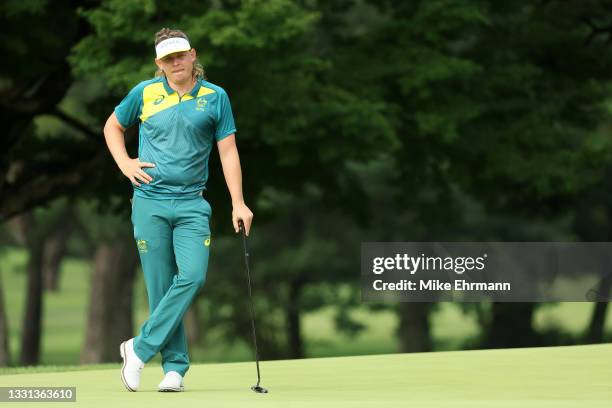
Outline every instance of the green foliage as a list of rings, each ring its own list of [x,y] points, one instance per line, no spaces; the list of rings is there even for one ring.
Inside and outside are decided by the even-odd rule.
[[[588,229],[601,238],[608,222],[604,214],[611,198],[595,191],[608,190],[611,156],[609,93],[610,33],[594,28],[609,25],[606,2],[455,0],[199,1],[108,0],[88,3],[76,12],[62,3],[29,0],[5,2],[0,6],[0,21],[8,32],[1,51],[11,62],[0,69],[0,89],[7,95],[44,95],[29,115],[37,118],[35,127],[21,115],[23,107],[7,113],[6,119],[23,141],[0,164],[27,161],[27,178],[54,177],[56,167],[82,167],[104,146],[91,146],[43,115],[59,105],[98,134],[108,114],[133,85],[154,75],[153,34],[164,26],[187,31],[210,80],[228,90],[238,125],[238,142],[244,170],[245,194],[267,236],[254,238],[261,296],[256,309],[270,316],[262,328],[265,348],[283,354],[287,309],[310,311],[330,303],[339,305],[336,322],[348,332],[360,330],[349,317],[354,300],[343,298],[335,284],[354,285],[358,244],[364,240],[517,239],[536,237],[573,239],[571,217],[588,220]],[[236,290],[243,280],[240,260],[230,260],[236,249],[220,238],[217,252],[233,273],[216,279],[209,324],[222,327],[227,338],[248,338],[244,293]],[[78,192],[95,198],[108,210],[126,209],[129,186],[109,158]],[[212,155],[208,195],[215,208],[215,231],[229,231],[229,204],[217,157]],[[81,216],[92,221],[91,235],[107,240],[130,229],[92,208],[81,208]],[[63,26],[50,36],[46,20]],[[53,74],[55,88],[46,89],[44,79]],[[573,210],[588,192],[586,209]],[[319,282],[331,282],[334,288],[321,289]],[[135,155],[133,138],[129,153]]]
[[[449,190],[452,185],[478,197],[495,207],[513,211],[512,199],[520,199],[524,208],[547,200],[570,199],[601,176],[599,169],[607,163],[609,142],[599,136],[597,148],[593,144],[596,126],[609,117],[602,103],[608,93],[599,81],[606,80],[604,44],[595,40],[587,47],[588,26],[584,23],[586,8],[569,8],[556,1],[538,5],[524,1],[506,5],[483,0],[465,1],[438,0],[406,2],[349,1],[297,2],[288,0],[193,3],[182,1],[173,6],[149,0],[123,2],[111,0],[81,8],[78,14],[93,29],[72,48],[69,59],[74,74],[83,81],[103,82],[99,101],[87,104],[101,122],[127,90],[153,73],[153,34],[164,25],[186,30],[211,80],[225,87],[231,95],[239,130],[239,140],[249,182],[247,193],[259,195],[267,185],[295,194],[308,182],[317,184],[327,197],[331,192],[344,199],[328,198],[329,205],[354,199],[364,192],[359,184],[345,182],[351,177],[346,164],[352,161],[366,162],[391,155],[397,162],[396,179],[406,181],[412,189]],[[225,196],[223,184],[212,178],[210,197]],[[270,165],[248,167],[248,163],[266,163]],[[34,11],[46,5],[40,2]]]
[[[318,13],[307,10],[293,1],[285,0],[264,1],[260,0],[249,0],[241,3],[240,8],[233,13],[220,10],[213,11],[200,20],[202,27],[215,28],[209,33],[212,46],[252,49],[268,49],[282,46],[290,41],[298,39],[303,35],[311,30],[318,17]]]
[[[92,200],[79,202],[76,207],[76,216],[82,229],[83,237],[93,247],[102,242],[112,242],[116,240],[129,240],[133,235],[131,224],[125,214],[117,214],[113,207],[127,207],[130,202],[121,202],[117,199],[113,199],[110,203],[101,202]]]
[[[97,96],[80,105],[96,126],[100,126],[121,97],[139,81],[149,78],[154,71],[153,34],[164,25],[186,30],[212,81],[225,87],[230,94],[239,129],[239,141],[248,177],[247,193],[256,198],[267,185],[296,194],[309,182],[321,188],[329,206],[354,199],[365,193],[360,183],[346,183],[351,177],[347,164],[393,157],[397,166],[393,173],[413,190],[436,191],[439,197],[456,187],[496,208],[515,212],[514,200],[520,200],[522,209],[559,199],[568,201],[603,176],[599,170],[609,162],[609,138],[598,137],[594,146],[596,126],[610,119],[603,103],[609,91],[601,84],[608,79],[606,44],[591,35],[592,27],[606,20],[588,10],[603,10],[599,1],[590,0],[586,5],[569,7],[558,0],[539,4],[523,0],[508,4],[483,0],[376,1],[340,0],[325,2],[300,2],[287,0],[190,2],[185,0],[170,4],[149,0],[89,2],[76,11],[41,1],[5,2],[1,9],[5,25],[13,28],[3,51],[14,57],[43,48],[41,62],[5,71],[3,77],[30,79],[67,57],[78,87],[90,83],[98,89]],[[60,37],[44,35],[43,10],[66,28]],[[223,184],[212,178],[210,197],[225,196]],[[30,19],[37,32],[23,36],[17,28]],[[40,145],[40,150],[61,149],[65,144]]]
[[[333,69],[330,60],[317,53],[320,12],[313,8],[285,0],[269,1],[245,1],[232,5],[188,10],[175,7],[164,15],[164,25],[178,27],[187,32],[208,72],[211,81],[223,85],[230,94],[237,120],[241,151],[250,182],[249,189],[258,193],[266,185],[274,184],[277,188],[296,191],[304,174],[311,174],[315,183],[325,190],[334,190],[350,196],[352,192],[339,190],[344,161],[351,159],[367,160],[374,152],[392,150],[397,144],[393,128],[386,117],[384,101],[364,97],[347,88],[322,79]],[[85,77],[95,75],[105,81],[111,94],[120,95],[153,72],[153,33],[163,26],[158,19],[164,5],[147,2],[120,2],[110,1],[97,8],[80,12],[96,30],[74,47],[70,59],[75,74]],[[215,186],[211,181],[211,195],[225,194],[223,186]],[[272,164],[268,166],[247,166],[256,162]],[[287,177],[278,178],[279,166]],[[331,173],[323,169],[334,167]]]

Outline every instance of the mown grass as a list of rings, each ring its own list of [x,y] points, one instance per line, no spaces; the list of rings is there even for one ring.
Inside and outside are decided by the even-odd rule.
[[[65,371],[2,376],[2,386],[7,387],[61,386],[76,388],[76,402],[53,402],[53,406],[111,407],[116,408],[142,406],[150,408],[165,407],[170,404],[188,407],[201,406],[235,408],[242,407],[343,408],[366,407],[378,408],[416,407],[439,408],[450,407],[473,408],[539,408],[610,407],[612,399],[612,372],[609,362],[612,357],[612,344],[599,345],[440,352],[268,361],[262,362],[262,385],[270,390],[270,394],[255,394],[249,388],[256,382],[254,363],[193,364],[185,378],[185,393],[157,393],[157,385],[162,377],[161,368],[148,365],[143,369],[139,390],[135,393],[126,391],[119,377],[118,366],[113,370]]]

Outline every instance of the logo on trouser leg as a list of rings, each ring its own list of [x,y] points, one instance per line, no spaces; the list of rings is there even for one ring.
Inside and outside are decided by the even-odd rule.
[[[209,237],[204,240],[204,244],[206,247],[210,246],[211,240],[211,238]]]
[[[145,240],[137,240],[137,247],[139,251],[139,252],[144,253],[148,252],[148,248],[147,241]]]

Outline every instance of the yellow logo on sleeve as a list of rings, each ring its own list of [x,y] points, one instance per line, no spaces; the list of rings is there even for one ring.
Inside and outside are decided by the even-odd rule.
[[[210,246],[211,240],[211,238],[209,237],[204,240],[204,244],[206,247]]]

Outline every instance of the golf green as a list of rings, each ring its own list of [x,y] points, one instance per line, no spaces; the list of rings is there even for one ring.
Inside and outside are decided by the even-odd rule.
[[[0,386],[76,386],[77,403],[31,403],[26,406],[136,407],[279,407],[488,407],[612,407],[612,344],[601,345],[426,353],[273,361],[262,363],[263,386],[270,390],[270,394],[257,394],[249,390],[256,377],[255,363],[204,364],[193,365],[185,378],[186,391],[182,393],[158,393],[156,387],[162,376],[161,366],[148,364],[143,371],[140,390],[135,393],[127,392],[121,382],[118,369],[7,375],[0,376]]]

